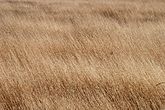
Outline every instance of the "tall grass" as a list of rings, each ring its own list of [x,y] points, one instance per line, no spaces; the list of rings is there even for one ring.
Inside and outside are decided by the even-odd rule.
[[[54,0],[41,1],[33,0],[29,1],[21,0],[1,0],[0,3],[0,109],[5,110],[81,110],[161,110],[165,102],[165,70],[165,3],[161,0],[142,0],[135,1],[125,0],[107,0],[103,1],[95,0],[90,1],[88,0],[82,1],[78,0],[74,1],[64,1]]]

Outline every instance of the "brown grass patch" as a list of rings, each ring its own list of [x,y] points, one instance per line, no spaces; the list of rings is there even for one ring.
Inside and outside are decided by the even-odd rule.
[[[56,0],[38,1],[22,0],[16,1],[2,0],[0,3],[0,108],[3,110],[54,110],[72,110],[76,109],[81,110],[141,110],[161,110],[165,103],[165,87],[164,83],[165,77],[165,37],[164,5],[163,1],[147,0],[143,1],[125,1],[119,0],[101,1],[82,1],[78,0],[74,1]]]

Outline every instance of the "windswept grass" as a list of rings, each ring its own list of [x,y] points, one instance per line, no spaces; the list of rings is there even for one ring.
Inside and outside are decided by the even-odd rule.
[[[165,18],[165,4],[163,0],[139,0],[135,1],[129,0],[106,0],[102,1],[96,0],[73,1],[61,0],[63,1],[55,0],[40,1],[38,0],[1,0],[0,3],[0,109],[5,110],[162,110],[165,103]]]

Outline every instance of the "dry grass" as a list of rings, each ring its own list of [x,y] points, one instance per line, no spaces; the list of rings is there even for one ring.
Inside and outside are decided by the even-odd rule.
[[[0,3],[0,110],[161,110],[165,101],[165,69],[165,4],[164,0],[106,0],[103,1],[99,0],[74,0],[49,0],[45,1],[39,0],[33,0],[29,1],[21,0],[1,0]]]

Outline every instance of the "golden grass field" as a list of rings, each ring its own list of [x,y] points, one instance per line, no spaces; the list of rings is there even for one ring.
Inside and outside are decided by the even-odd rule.
[[[44,0],[0,0],[0,110],[164,110],[165,100],[165,0]]]

